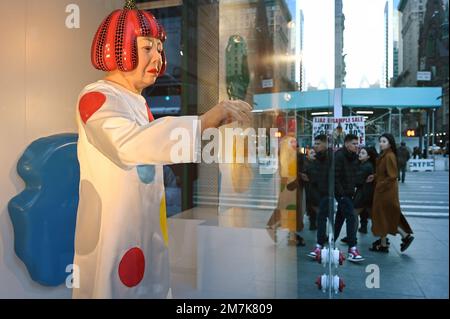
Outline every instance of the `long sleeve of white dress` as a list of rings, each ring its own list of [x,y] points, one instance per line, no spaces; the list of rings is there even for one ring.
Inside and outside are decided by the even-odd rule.
[[[89,118],[85,124],[86,135],[90,143],[117,165],[128,169],[136,165],[149,164],[169,164],[176,163],[171,156],[174,146],[179,143],[189,143],[189,145],[184,145],[189,154],[185,154],[183,162],[195,162],[199,145],[199,121],[197,116],[173,117],[165,117],[141,126],[137,121],[136,115],[121,103],[120,99],[112,93],[104,92],[107,101]],[[188,133],[189,138],[184,141],[179,140],[182,135],[177,133],[183,131]]]

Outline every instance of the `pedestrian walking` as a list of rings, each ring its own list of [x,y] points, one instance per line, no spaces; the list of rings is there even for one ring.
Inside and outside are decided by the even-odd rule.
[[[389,253],[389,244],[387,239],[387,235],[395,235],[400,234],[402,238],[401,251],[404,252],[410,245],[414,239],[412,235],[413,231],[401,211],[399,199],[398,185],[397,150],[395,140],[391,134],[385,133],[379,138],[381,153],[376,165],[375,186],[372,209],[372,233],[380,238],[372,244],[371,251]]]
[[[326,238],[326,224],[327,218],[334,217],[331,210],[333,206],[332,201],[337,200],[338,204],[337,212],[342,212],[346,222],[348,242],[348,260],[354,262],[360,262],[364,260],[356,246],[356,232],[357,230],[356,217],[353,204],[353,198],[355,190],[355,176],[357,164],[358,137],[352,134],[347,134],[344,139],[344,146],[335,153],[335,181],[334,194],[330,191],[328,175],[322,189],[319,190],[321,197],[319,206],[318,221],[317,243],[315,249],[309,253],[310,257],[315,258],[320,251]],[[328,154],[327,159],[327,167],[319,168],[324,171],[329,171],[330,156]],[[321,145],[324,143],[320,138],[315,144]],[[319,157],[319,153],[316,149],[317,156],[316,163],[318,163]],[[317,174],[325,174],[322,172],[317,172]],[[334,197],[330,196],[330,192]]]
[[[401,142],[401,146],[398,148],[397,153],[398,174],[398,181],[402,180],[401,181],[403,184],[405,181],[405,179],[407,164],[410,158],[410,153],[407,147],[406,146],[405,142]]]

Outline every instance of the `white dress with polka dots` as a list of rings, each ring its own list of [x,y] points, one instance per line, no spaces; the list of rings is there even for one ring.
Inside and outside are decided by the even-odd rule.
[[[183,128],[190,134],[189,147],[190,153],[187,161],[193,162],[197,158],[200,136],[199,120],[197,116],[167,117],[154,121],[144,98],[114,83],[102,80],[87,86],[81,93],[77,107],[77,122],[79,131],[78,156],[80,167],[80,194],[75,238],[74,281],[73,298],[167,298],[170,289],[168,249],[168,240],[162,165],[172,163],[170,156],[171,149],[180,140],[171,140],[170,135],[176,128]]]

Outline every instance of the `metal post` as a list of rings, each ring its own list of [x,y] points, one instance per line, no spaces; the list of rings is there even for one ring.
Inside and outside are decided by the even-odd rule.
[[[433,109],[432,112],[432,121],[431,119],[432,123],[431,122],[432,126],[432,146],[436,145],[435,144],[435,138],[436,134],[435,129],[435,109]]]
[[[422,155],[422,150],[425,143],[425,134],[426,120],[426,112],[427,111],[423,110],[420,112],[419,121],[419,148]]]
[[[344,79],[343,68],[343,35],[344,27],[343,4],[343,0],[334,0],[335,8],[335,74],[334,104],[334,118],[342,117],[343,99],[343,95],[342,84]],[[333,298],[331,282],[334,274],[331,263],[331,254],[333,246],[334,230],[335,219],[334,218],[335,208],[334,201],[332,201],[329,211],[328,229],[329,243],[328,279],[329,279],[328,295],[329,299]],[[329,188],[330,194],[334,194],[334,158],[332,158],[332,164],[329,169]]]
[[[342,102],[342,95],[343,91],[342,88],[336,88],[334,91],[334,118],[337,118],[342,117],[342,107],[343,109]]]
[[[389,113],[388,128],[388,132],[391,133],[392,129],[392,110],[393,109],[389,108]]]
[[[428,152],[430,137],[430,119],[429,112],[427,109],[426,114],[426,136],[425,153],[426,157],[428,157]]]
[[[398,108],[399,114],[399,141],[401,144],[402,140],[402,111],[400,107]]]

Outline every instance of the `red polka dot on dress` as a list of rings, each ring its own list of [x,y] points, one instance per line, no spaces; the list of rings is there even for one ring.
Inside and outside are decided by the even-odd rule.
[[[118,271],[121,282],[126,286],[130,288],[137,286],[142,280],[144,276],[145,268],[145,257],[141,249],[135,247],[126,252],[120,262]]]
[[[106,100],[106,96],[103,94],[99,92],[91,92],[84,95],[83,96],[80,100],[79,105],[79,110],[82,121],[86,124],[90,117],[102,107]]]

